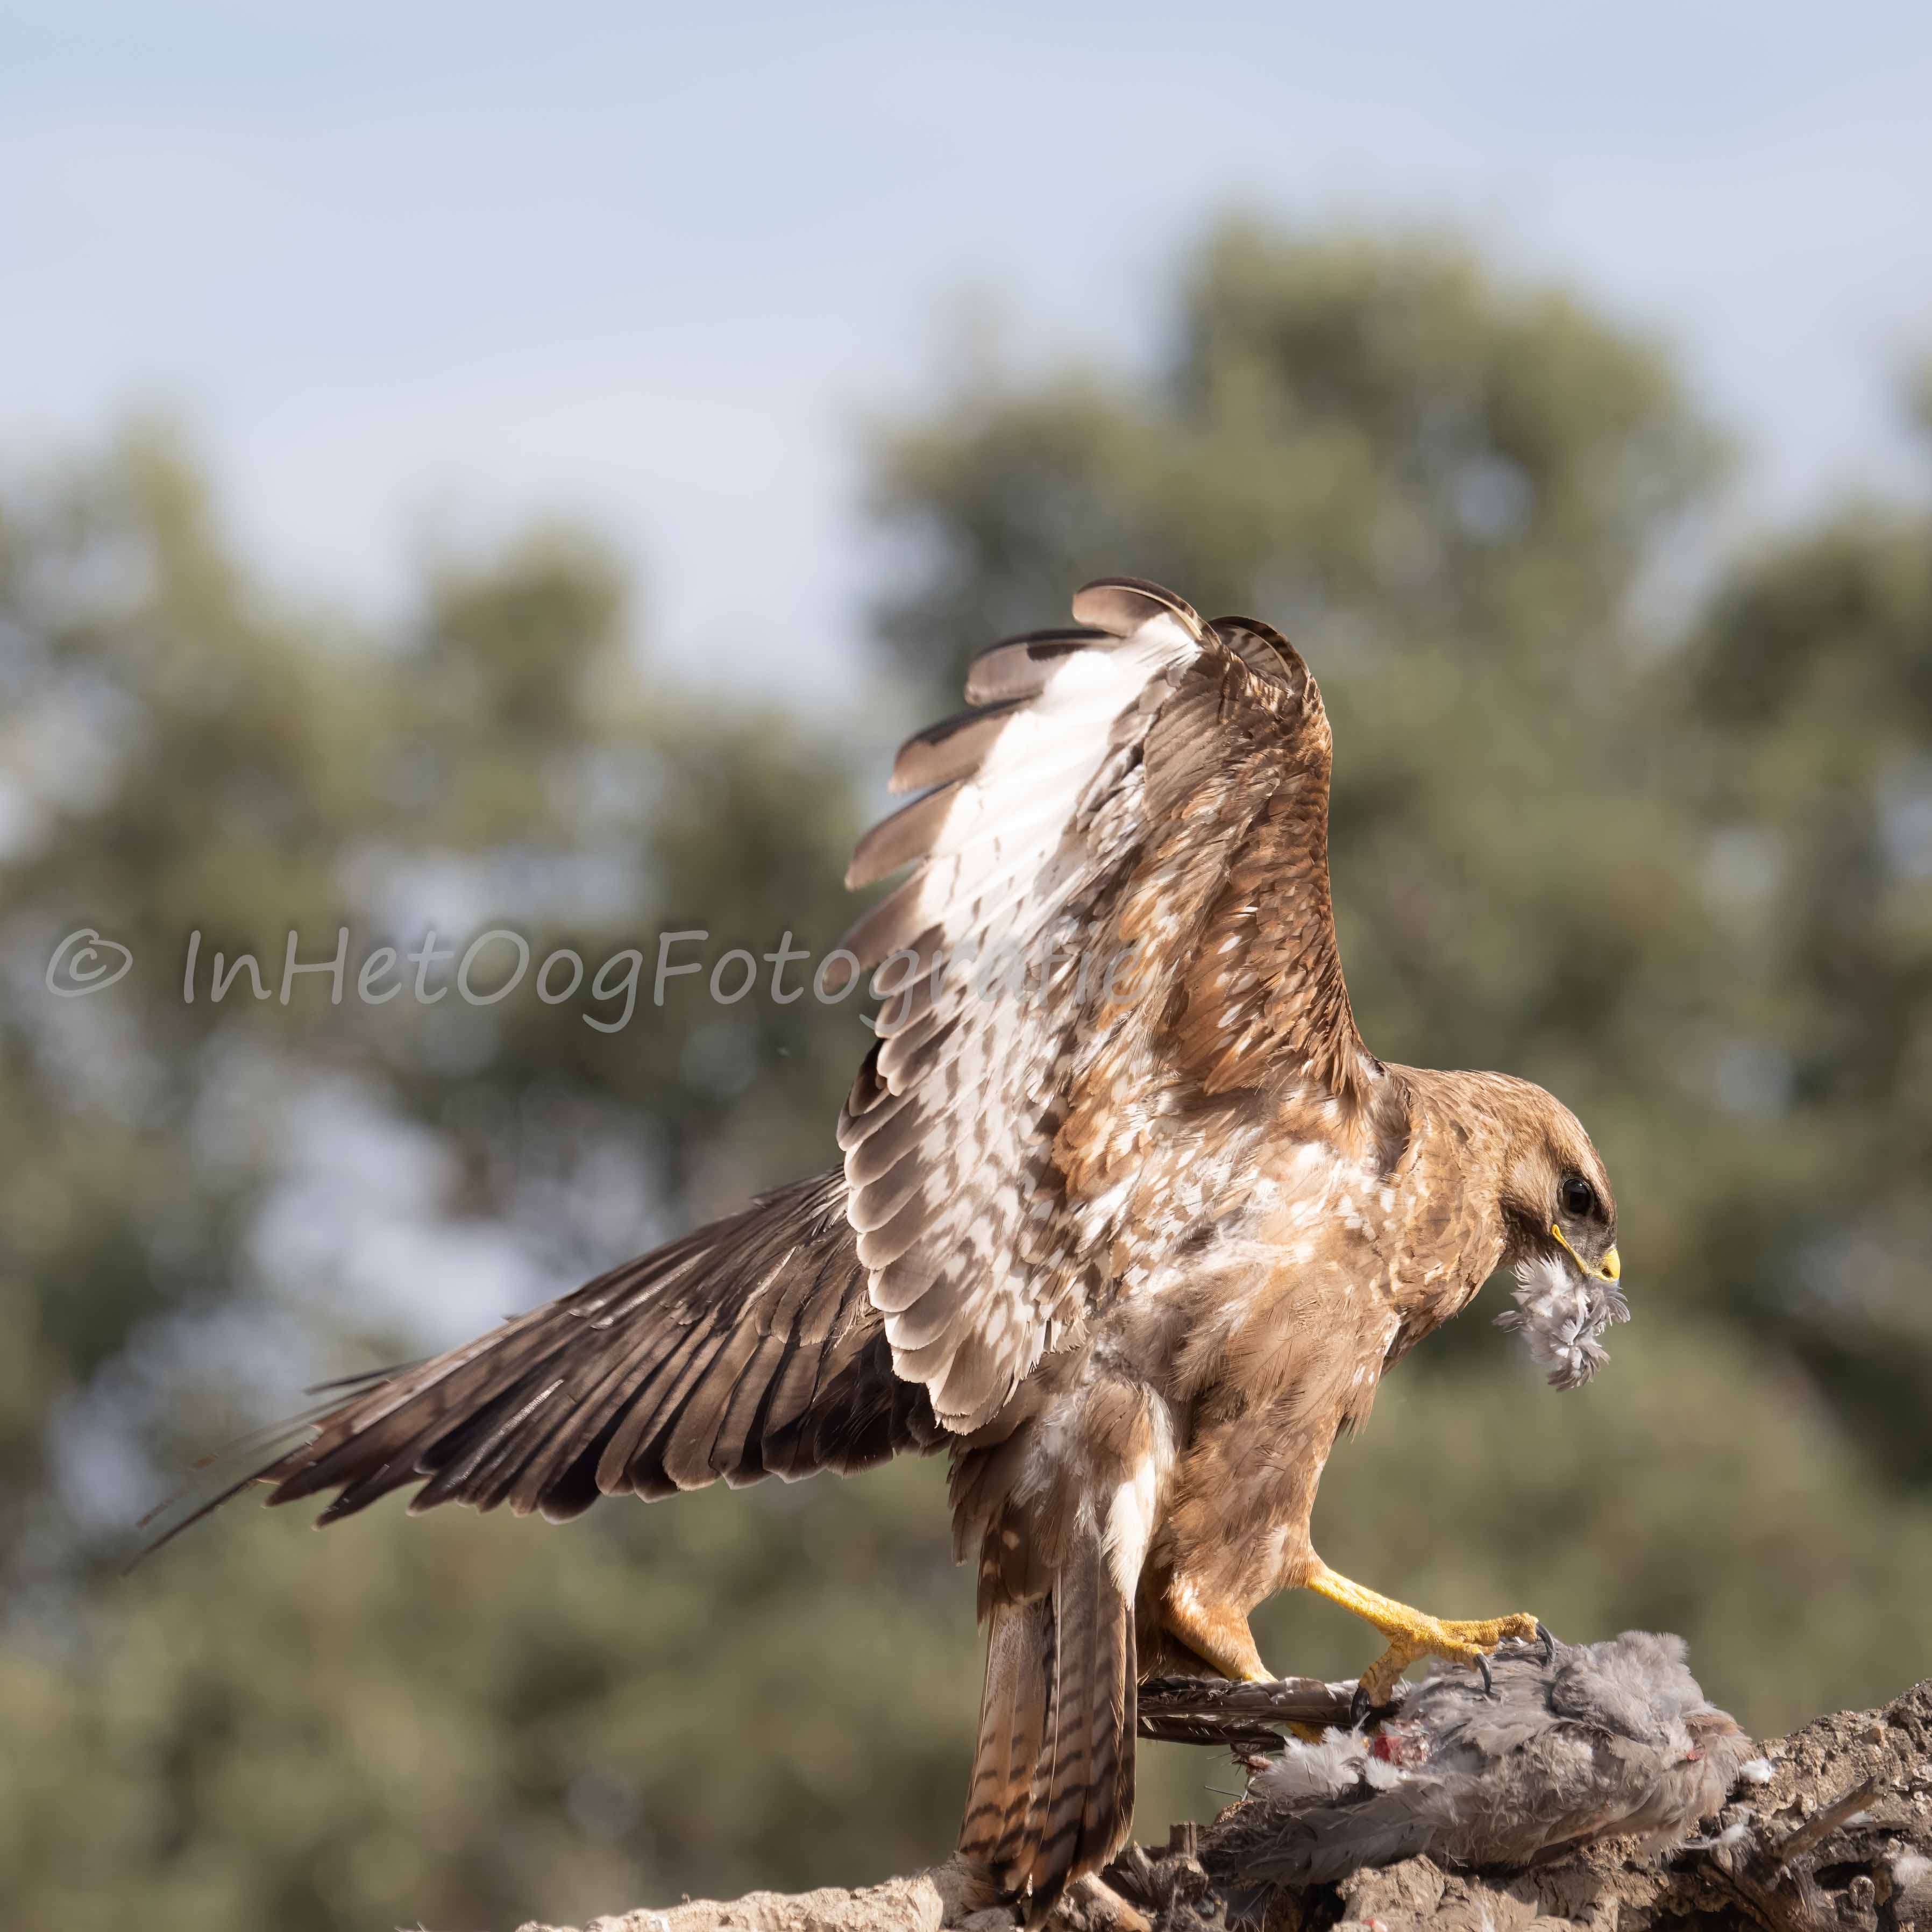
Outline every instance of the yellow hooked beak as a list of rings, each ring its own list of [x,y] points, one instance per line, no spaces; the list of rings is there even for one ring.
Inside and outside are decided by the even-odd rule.
[[[1620,1280],[1621,1263],[1618,1250],[1614,1245],[1605,1252],[1600,1269],[1594,1270],[1586,1267],[1565,1237],[1558,1225],[1552,1222],[1550,1229],[1552,1237],[1576,1264],[1582,1273],[1614,1282]]]

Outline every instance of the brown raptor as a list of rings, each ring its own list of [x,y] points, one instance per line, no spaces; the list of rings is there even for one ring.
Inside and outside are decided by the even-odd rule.
[[[838,1126],[842,1167],[785,1188],[434,1360],[365,1382],[314,1422],[308,1440],[255,1472],[278,1503],[331,1492],[325,1522],[407,1486],[414,1510],[450,1501],[571,1518],[600,1498],[866,1467],[901,1450],[949,1451],[956,1551],[976,1559],[989,1649],[962,1848],[1035,1916],[1120,1846],[1132,1819],[1136,1681],[1185,1657],[1237,1678],[1265,1676],[1247,1617],[1274,1591],[1309,1588],[1368,1619],[1389,1641],[1364,1683],[1377,1694],[1424,1653],[1474,1663],[1534,1618],[1439,1621],[1336,1574],[1315,1553],[1309,1529],[1320,1474],[1337,1434],[1365,1419],[1384,1370],[1507,1265],[1518,1274],[1516,1324],[1557,1383],[1583,1380],[1603,1358],[1598,1331],[1622,1314],[1612,1190],[1590,1139],[1564,1106],[1521,1079],[1385,1064],[1358,1035],[1335,947],[1327,856],[1331,734],[1315,680],[1287,640],[1256,620],[1203,621],[1178,596],[1136,579],[1104,579],[1078,593],[1076,626],[1000,644],[975,662],[964,713],[917,735],[899,753],[892,783],[919,795],[861,841],[848,878],[855,887],[906,873],[847,936],[850,959],[890,994]]]

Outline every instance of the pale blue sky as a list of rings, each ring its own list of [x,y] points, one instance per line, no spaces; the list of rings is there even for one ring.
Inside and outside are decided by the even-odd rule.
[[[1788,514],[1865,478],[1896,484],[1910,470],[1891,422],[1886,383],[1910,345],[1932,340],[1932,10],[1899,5],[1284,5],[279,7],[231,4],[0,8],[0,430],[16,452],[98,427],[133,399],[170,399],[200,428],[235,519],[288,582],[382,607],[426,530],[476,534],[540,506],[588,512],[638,561],[652,634],[712,675],[796,691],[854,662],[866,560],[850,499],[860,409],[919,392],[948,302],[963,288],[998,291],[1022,346],[1144,354],[1158,338],[1168,268],[1208,212],[1231,201],[1299,214],[1454,221],[1528,272],[1561,274],[1678,340],[1706,395],[1755,451],[1754,515]]]

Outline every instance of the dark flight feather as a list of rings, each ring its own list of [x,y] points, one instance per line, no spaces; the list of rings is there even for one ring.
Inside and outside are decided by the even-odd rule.
[[[1066,656],[1096,642],[1105,643],[1108,634],[1090,627],[1038,630],[1006,640],[978,652],[969,667],[964,692],[969,704],[980,706],[1037,695],[1060,662]]]
[[[186,1521],[256,1481],[270,1485],[272,1505],[335,1491],[322,1520],[336,1521],[397,1489],[414,1487],[413,1511],[454,1502],[572,1517],[601,1495],[629,1488],[648,1494],[828,1468],[848,1471],[903,1450],[932,1450],[946,1440],[921,1390],[898,1384],[844,1211],[845,1181],[835,1172],[776,1191],[746,1211],[686,1236],[464,1346],[376,1378],[350,1378],[350,1394],[307,1418],[308,1439],[252,1469]]]

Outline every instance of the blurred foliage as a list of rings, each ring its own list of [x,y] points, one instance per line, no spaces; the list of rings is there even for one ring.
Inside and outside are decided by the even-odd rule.
[[[1699,1274],[1724,1313],[1791,1348],[1829,1395],[1843,1420],[1897,1476],[1932,1483],[1932,519],[1870,506],[1748,561],[1716,598],[1670,677],[1700,724],[1697,764],[1685,770],[1689,813],[1704,842],[1703,874],[1717,912],[1709,1006],[1722,1078],[1742,1116],[1735,1174],[1714,1190]]]
[[[781,1874],[886,1874],[926,1863],[958,1798],[961,1735],[976,1706],[979,1664],[970,1601],[946,1560],[940,1465],[926,1462],[839,1486],[699,1494],[676,1510],[630,1509],[593,1530],[442,1511],[416,1521],[388,1510],[324,1544],[287,1513],[218,1520],[189,1554],[138,1570],[79,1625],[0,1648],[0,1697],[10,1747],[0,1757],[0,1869],[32,1908],[8,1923],[100,1932],[134,1922],[170,1927],[510,1927],[534,1912],[566,1922],[701,1886],[735,1894]]]
[[[1682,620],[1657,596],[1716,500],[1724,452],[1656,345],[1431,238],[1296,236],[1229,224],[1186,270],[1162,366],[1140,378],[1081,368],[1023,381],[981,366],[879,440],[873,488],[895,562],[879,623],[897,686],[854,695],[845,740],[701,691],[702,638],[676,675],[635,652],[622,574],[589,538],[560,529],[428,568],[415,615],[381,635],[279,602],[232,556],[178,441],[150,424],[64,473],[16,472],[0,515],[0,1879],[11,1922],[202,1932],[580,1918],[647,1898],[874,1876],[938,1856],[955,1828],[979,1671],[966,1583],[948,1566],[940,1466],[597,1511],[568,1528],[382,1508],[320,1540],[238,1508],[119,1580],[129,1522],[185,1453],[295,1406],[300,1382],[444,1341],[548,1292],[830,1156],[831,1120],[862,1038],[850,1006],[710,1000],[701,974],[650,998],[658,933],[705,928],[682,959],[834,943],[844,852],[877,773],[854,746],[883,708],[950,706],[962,658],[1000,633],[1060,622],[1074,584],[1124,568],[1282,625],[1322,678],[1338,738],[1334,860],[1349,979],[1366,1037],[1393,1058],[1516,1070],[1551,1085],[1590,1123],[1618,1182],[1636,1323],[1590,1390],[1553,1396],[1480,1319],[1454,1324],[1405,1366],[1328,1475],[1316,1530],[1338,1567],[1449,1613],[1533,1606],[1568,1635],[1648,1624],[1684,1630],[1706,1686],[1766,1730],[1922,1674],[1932,1556],[1932,518],[1878,503],[1761,544]],[[465,946],[494,926],[586,962],[568,998],[364,1004],[352,988],[373,947]],[[1262,1648],[1282,1669],[1351,1670],[1373,1640],[1325,1606],[1295,1600],[1264,1613]],[[136,968],[97,995],[56,999],[41,977],[58,940],[86,926],[132,949]],[[1204,1754],[1148,1753],[1144,1830],[1234,1780]],[[321,960],[348,927],[347,998],[310,974],[279,1000],[285,934]],[[270,997],[207,996],[215,950],[257,956]],[[200,932],[196,1000],[180,994],[189,933]],[[502,940],[472,970],[492,986],[512,958]],[[641,956],[628,1024],[620,964]]]

